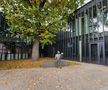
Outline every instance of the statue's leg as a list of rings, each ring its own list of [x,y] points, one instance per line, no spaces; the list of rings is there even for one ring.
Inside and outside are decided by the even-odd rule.
[[[55,66],[58,67],[58,59],[55,63]]]
[[[62,63],[60,59],[59,63],[59,67],[62,68]]]

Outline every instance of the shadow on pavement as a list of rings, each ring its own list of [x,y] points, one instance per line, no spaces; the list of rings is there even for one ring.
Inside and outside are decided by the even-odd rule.
[[[49,67],[57,67],[56,62],[57,61],[52,61],[54,62],[44,62],[42,65],[42,67],[48,68]],[[67,61],[65,60],[61,60],[61,65],[62,67],[67,66]]]

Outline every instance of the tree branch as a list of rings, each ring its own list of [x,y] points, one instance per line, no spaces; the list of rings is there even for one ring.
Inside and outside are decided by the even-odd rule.
[[[39,7],[41,10],[44,6],[46,2],[46,0],[41,0],[40,3]]]
[[[54,22],[50,23],[49,22],[49,26],[48,24],[45,28],[49,28],[47,27],[51,26],[59,21],[63,20],[64,18],[64,17],[68,14],[64,13],[63,17],[60,19]]]

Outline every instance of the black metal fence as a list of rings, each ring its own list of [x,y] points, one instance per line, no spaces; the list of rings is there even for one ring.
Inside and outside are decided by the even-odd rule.
[[[28,42],[17,38],[7,37],[4,37],[0,38],[0,60],[14,60],[18,59],[16,60],[21,59],[27,59],[31,57],[31,50],[32,52],[31,47],[31,43]]]
[[[12,36],[12,35],[8,30],[8,25],[6,20],[5,17],[4,17],[2,12],[0,12],[0,60],[10,60],[23,59],[27,59],[31,57],[31,53],[32,49],[31,51],[32,46],[30,41],[29,43],[27,39],[24,39],[16,38],[17,34],[16,36]]]

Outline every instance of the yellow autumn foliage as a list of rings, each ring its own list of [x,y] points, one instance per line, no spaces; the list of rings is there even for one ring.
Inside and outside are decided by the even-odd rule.
[[[12,69],[23,68],[34,68],[41,67],[43,63],[47,61],[48,62],[55,60],[52,58],[40,58],[39,60],[35,61],[33,61],[30,59],[17,60],[5,61],[0,61],[0,70],[8,69]]]
[[[39,60],[35,61],[33,61],[30,59],[17,60],[5,61],[0,61],[0,70],[14,69],[25,68],[39,68],[43,66],[41,65],[45,62],[50,62],[54,61],[54,58],[50,58],[46,57],[47,58],[40,58]],[[67,60],[67,66],[72,66],[78,64],[76,62]]]

